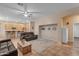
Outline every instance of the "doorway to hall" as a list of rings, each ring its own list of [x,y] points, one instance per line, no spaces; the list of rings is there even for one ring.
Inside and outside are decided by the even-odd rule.
[[[63,26],[61,27],[65,27],[68,28],[68,43],[70,43],[71,41],[73,48],[79,48],[79,23],[76,22],[76,19],[73,19],[73,16],[67,16],[63,18],[62,23]]]
[[[73,32],[74,36],[73,34],[74,40],[74,42],[73,43],[75,48],[79,48],[79,23],[75,23],[73,26]]]

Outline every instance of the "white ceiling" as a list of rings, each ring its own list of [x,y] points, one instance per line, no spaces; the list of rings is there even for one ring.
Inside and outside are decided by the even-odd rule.
[[[65,12],[69,10],[76,9],[74,8],[79,7],[79,4],[77,3],[27,3],[27,10],[30,11],[34,12],[32,11],[37,12],[41,12],[39,13],[34,13],[32,14],[32,18],[35,19],[46,16],[53,15],[58,15],[62,13],[63,12]],[[5,20],[9,19],[12,20],[23,21],[24,21],[28,18],[26,18],[21,14],[18,12],[16,12],[22,10],[20,11],[24,11],[24,10],[23,6],[16,5],[18,4],[16,3],[0,3],[0,18]],[[73,10],[72,12],[74,12]],[[68,11],[68,13],[69,13],[69,12]]]

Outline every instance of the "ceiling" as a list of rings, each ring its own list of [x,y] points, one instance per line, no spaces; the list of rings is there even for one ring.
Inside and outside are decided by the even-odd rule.
[[[32,19],[37,19],[43,17],[53,15],[51,16],[55,15],[59,15],[64,13],[65,15],[66,11],[71,10],[76,8],[79,9],[76,7],[79,7],[79,4],[77,3],[26,3],[27,5],[27,10],[33,12],[41,12],[39,13],[32,13]],[[24,17],[23,15],[18,12],[18,11],[22,10],[20,11],[24,11],[24,10],[23,6],[20,6],[16,3],[0,3],[0,17],[2,21],[2,19],[6,20],[10,20],[21,21],[25,21],[29,18]],[[76,10],[72,11],[73,12]],[[69,12],[68,11],[68,13],[69,13]]]

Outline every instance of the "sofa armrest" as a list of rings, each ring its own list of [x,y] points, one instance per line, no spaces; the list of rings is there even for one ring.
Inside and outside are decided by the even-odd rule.
[[[0,40],[0,43],[11,41],[11,39],[6,39],[4,40]]]

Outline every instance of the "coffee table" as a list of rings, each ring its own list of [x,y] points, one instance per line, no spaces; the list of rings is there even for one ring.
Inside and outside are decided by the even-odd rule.
[[[19,41],[17,44],[18,48],[22,53],[24,55],[31,52],[31,44],[28,42],[24,40],[23,41]]]

